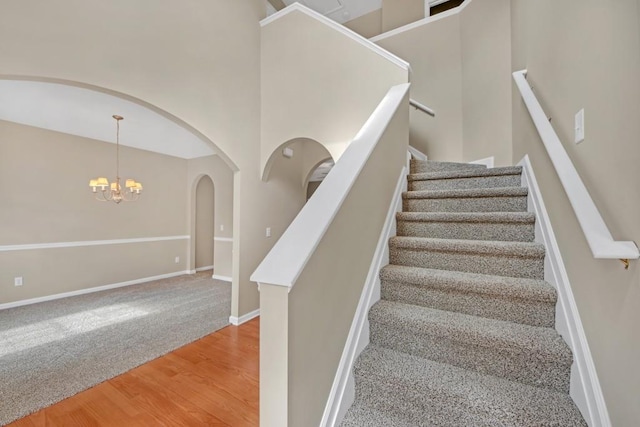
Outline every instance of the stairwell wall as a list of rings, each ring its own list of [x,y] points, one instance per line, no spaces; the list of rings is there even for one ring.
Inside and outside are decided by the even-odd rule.
[[[494,156],[496,166],[511,165],[511,105],[510,60],[511,56],[509,0],[467,0],[462,6],[373,38],[376,43],[409,62],[413,68],[412,87],[412,98],[436,110],[436,118],[431,118],[420,112],[411,112],[411,145],[428,155],[430,160],[453,161],[471,161]]]
[[[315,18],[297,9],[277,19],[262,26],[261,53],[262,62],[261,89],[262,120],[261,129],[261,170],[264,170],[271,155],[282,143],[298,138],[310,138],[325,146],[336,162],[391,86],[408,82],[408,68],[400,66]]]
[[[445,19],[430,20],[428,24],[421,25],[411,29],[381,38],[374,38],[377,44],[409,62],[413,68],[411,98],[436,110],[436,118],[432,118],[419,111],[411,110],[410,145],[427,154],[431,160],[461,161],[463,156],[462,99],[461,39],[459,15],[455,14]]]
[[[640,241],[640,224],[637,219],[640,202],[637,181],[640,147],[635,142],[640,131],[640,102],[640,3],[636,0],[606,1],[589,0],[556,2],[549,0],[515,0],[511,2],[512,32],[512,71],[528,68],[528,79],[580,175],[611,231],[615,239]],[[640,416],[637,398],[640,393],[640,343],[638,328],[640,321],[640,268],[636,260],[626,272],[618,261],[594,259],[563,189],[518,92],[513,90],[513,161],[517,162],[527,153],[531,159],[560,248],[605,398],[612,426],[635,425]],[[574,113],[585,108],[585,141],[579,145],[574,144]]]
[[[472,161],[493,156],[496,166],[508,166],[512,164],[511,141],[512,132],[511,107],[511,75],[510,71],[511,55],[510,0],[471,0],[460,13],[462,88],[463,161]]]

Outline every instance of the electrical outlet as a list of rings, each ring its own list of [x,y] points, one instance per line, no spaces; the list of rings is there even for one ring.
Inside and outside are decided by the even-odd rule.
[[[181,257],[177,256],[175,258],[175,262],[177,265],[180,261],[180,258]]]
[[[23,277],[15,277],[14,280],[14,286],[22,286],[23,284]]]
[[[220,227],[220,231],[224,231],[224,225],[221,224]]]

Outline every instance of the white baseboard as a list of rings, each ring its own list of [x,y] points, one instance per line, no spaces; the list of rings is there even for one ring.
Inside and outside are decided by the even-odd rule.
[[[327,402],[320,425],[322,427],[332,427],[340,424],[348,409],[355,400],[355,383],[352,372],[355,361],[364,348],[369,344],[369,335],[368,312],[372,305],[380,299],[380,284],[379,273],[381,268],[388,263],[389,258],[388,245],[389,238],[395,235],[396,230],[395,213],[402,210],[402,193],[407,187],[406,173],[408,168],[404,167],[401,171],[382,231],[380,235],[369,272],[351,326]]]
[[[238,326],[260,315],[260,309],[257,309],[244,315],[239,317],[231,316],[230,315],[229,322],[233,325]]]
[[[212,265],[209,266],[199,267],[194,270],[197,272],[205,271],[209,270],[213,270],[214,266]]]
[[[38,303],[76,296],[112,289],[139,284],[162,279],[174,277],[191,273],[188,270],[186,271],[181,271],[138,279],[117,283],[62,293],[56,294],[13,302],[10,303],[0,304],[0,310],[23,306]]]
[[[219,275],[213,274],[212,277],[212,279],[222,280],[223,281],[232,282],[232,277]]]
[[[554,286],[558,293],[558,303],[556,307],[556,329],[563,337],[573,352],[574,360],[571,370],[571,378],[570,395],[580,410],[588,425],[592,427],[610,427],[611,423],[594,364],[568,277],[552,227],[529,157],[525,156],[517,165],[523,166],[522,185],[528,187],[529,191],[528,201],[529,211],[536,213],[536,242],[543,243],[546,249],[545,266],[545,280]]]
[[[469,162],[467,163],[473,164],[477,164],[484,165],[488,168],[493,168],[495,163],[495,159],[493,155],[490,157],[484,158]]]

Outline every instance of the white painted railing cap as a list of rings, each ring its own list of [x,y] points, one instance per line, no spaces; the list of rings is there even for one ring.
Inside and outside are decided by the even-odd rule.
[[[551,124],[526,79],[527,69],[513,73],[513,78],[530,113],[532,119],[563,186],[587,241],[594,258],[599,259],[617,259],[628,260],[640,258],[640,252],[636,244],[631,241],[618,241],[614,240],[606,224]]]

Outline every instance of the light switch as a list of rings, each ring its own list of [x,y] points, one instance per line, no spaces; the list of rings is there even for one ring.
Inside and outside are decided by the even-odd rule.
[[[266,228],[266,234],[265,232],[266,237],[271,237],[271,228],[269,227]]]
[[[575,116],[574,126],[575,134],[575,142],[576,144],[580,143],[585,140],[584,121],[584,109],[581,109]]]

